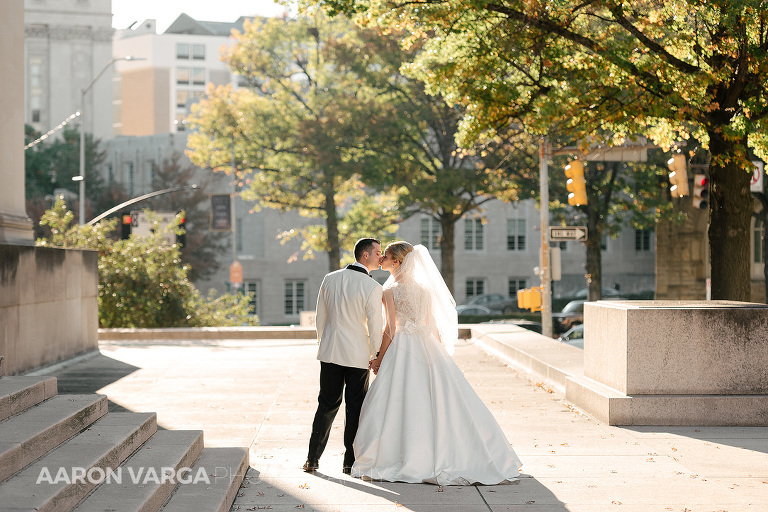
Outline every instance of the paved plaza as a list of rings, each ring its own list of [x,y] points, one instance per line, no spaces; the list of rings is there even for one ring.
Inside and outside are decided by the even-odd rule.
[[[768,512],[768,427],[612,427],[595,420],[566,403],[562,396],[466,340],[459,343],[454,358],[485,403],[490,407],[523,463],[520,482],[514,485],[453,487],[364,481],[342,474],[342,412],[338,417],[316,475],[302,472],[317,395],[319,367],[314,339],[246,340],[192,340],[102,340],[99,353],[49,371],[59,379],[59,393],[99,392],[108,395],[111,411],[157,411],[159,429],[204,429],[206,446],[249,446],[251,467],[231,510],[375,512],[383,511],[606,512],[672,511],[677,512]]]

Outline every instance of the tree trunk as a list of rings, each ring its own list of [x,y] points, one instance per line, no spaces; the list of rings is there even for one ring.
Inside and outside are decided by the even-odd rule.
[[[454,269],[455,235],[455,219],[441,216],[440,220],[442,232],[442,236],[440,240],[441,258],[441,274],[451,294],[455,296]]]
[[[328,243],[329,270],[334,271],[340,269],[340,249],[339,244],[338,215],[336,210],[335,197],[335,189],[332,184],[326,183],[325,198],[326,223]]]
[[[587,217],[588,238],[586,244],[587,249],[586,262],[586,272],[588,276],[588,300],[592,301],[601,299],[602,279],[601,252],[601,234],[598,230],[597,223],[598,225],[597,212],[590,208]]]
[[[710,177],[711,181],[709,211],[710,219],[709,232],[711,272],[711,299],[750,301],[750,223],[753,207],[750,185],[751,175],[738,166],[735,157],[739,154],[743,154],[734,142],[728,141],[719,133],[714,130],[709,130],[711,158]],[[746,149],[746,141],[742,142]]]

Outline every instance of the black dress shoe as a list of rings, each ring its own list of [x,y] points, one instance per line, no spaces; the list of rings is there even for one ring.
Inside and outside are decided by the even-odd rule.
[[[349,475],[351,475],[351,466],[344,466],[343,469],[343,473]]]
[[[306,472],[312,472],[316,471],[319,467],[319,461],[316,459],[307,459],[302,469]]]

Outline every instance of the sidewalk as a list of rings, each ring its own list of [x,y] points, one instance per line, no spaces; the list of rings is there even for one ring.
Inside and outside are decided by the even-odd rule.
[[[396,511],[593,512],[613,511],[760,512],[768,511],[768,427],[610,427],[580,413],[544,385],[530,381],[524,372],[511,368],[466,340],[458,344],[454,359],[498,420],[523,463],[519,485],[451,487],[358,481],[341,473],[343,414],[339,414],[317,474],[302,473],[318,387],[319,363],[315,360],[316,342],[305,339],[245,340],[192,340],[113,340],[100,342],[100,353],[52,372],[59,379],[59,392],[98,392],[108,395],[111,410],[156,411],[159,427],[171,429],[204,429],[206,446],[250,446],[251,469],[231,510],[316,510],[326,512]]]

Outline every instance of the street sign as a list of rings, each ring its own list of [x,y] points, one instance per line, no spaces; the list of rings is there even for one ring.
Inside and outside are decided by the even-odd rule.
[[[583,242],[587,240],[588,231],[586,226],[569,226],[565,227],[561,226],[549,226],[549,235],[550,241],[556,242],[565,241],[576,241]]]

